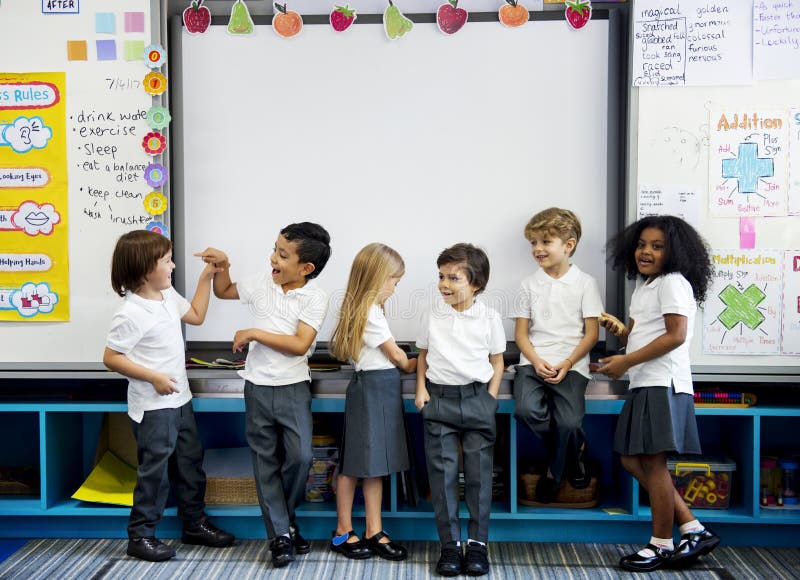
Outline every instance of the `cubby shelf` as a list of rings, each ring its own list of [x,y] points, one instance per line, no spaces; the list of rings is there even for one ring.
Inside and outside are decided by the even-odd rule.
[[[0,537],[124,537],[129,508],[76,501],[69,498],[91,469],[104,412],[126,412],[125,402],[77,402],[58,400],[0,403],[0,438],[16,443],[0,450],[0,465],[36,465],[41,473],[39,496],[0,496]],[[599,467],[600,504],[593,508],[530,507],[517,501],[520,486],[518,469],[541,450],[536,439],[514,419],[512,399],[501,398],[498,413],[498,456],[503,457],[504,498],[492,504],[492,540],[559,541],[569,538],[588,542],[601,531],[605,541],[633,541],[649,532],[650,511],[636,481],[626,474],[613,454],[613,428],[623,401],[613,399],[587,400],[585,425],[592,457]],[[695,510],[699,520],[713,524],[728,544],[800,545],[800,510],[766,510],[758,505],[758,462],[761,449],[772,444],[800,446],[793,426],[800,415],[800,408],[757,407],[747,408],[697,408],[703,451],[727,455],[736,462],[735,489],[729,510]],[[436,539],[433,508],[429,500],[422,498],[412,507],[400,498],[398,477],[390,477],[383,515],[394,537],[401,539]],[[197,398],[193,402],[202,436],[216,440],[223,436],[216,431],[243,438],[244,402],[241,398]],[[207,513],[241,537],[265,537],[258,505],[208,505]],[[298,510],[298,521],[308,537],[327,538],[337,519],[334,502],[306,503]],[[336,396],[314,397],[311,409],[321,417],[340,422],[345,400]],[[181,535],[175,507],[169,508],[159,529],[164,538]],[[421,427],[412,400],[407,393],[404,403],[411,427]],[[363,523],[364,505],[354,506],[355,521]],[[465,521],[469,514],[462,502],[460,515]]]

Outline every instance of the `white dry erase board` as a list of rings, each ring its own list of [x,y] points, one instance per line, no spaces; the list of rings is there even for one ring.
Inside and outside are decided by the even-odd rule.
[[[280,228],[295,221],[314,221],[326,226],[332,237],[333,257],[316,282],[332,296],[332,307],[318,338],[329,339],[354,255],[368,242],[379,241],[394,247],[404,258],[407,271],[386,311],[397,340],[415,340],[421,308],[436,294],[437,254],[456,242],[471,242],[486,249],[493,268],[485,300],[505,315],[521,279],[535,270],[522,229],[536,211],[552,206],[568,207],[581,215],[584,231],[574,262],[598,279],[602,291],[615,285],[607,280],[603,250],[609,227],[622,211],[617,169],[624,156],[618,115],[625,89],[620,87],[618,23],[598,9],[589,26],[579,32],[570,29],[558,11],[514,29],[477,18],[451,37],[440,33],[431,15],[417,15],[413,31],[397,41],[388,41],[379,16],[361,18],[344,34],[333,33],[324,16],[317,25],[307,21],[299,37],[287,40],[276,35],[266,20],[258,21],[252,37],[233,37],[217,24],[204,35],[188,35],[179,25],[170,27],[174,77],[180,75],[180,106],[173,129],[182,131],[182,151],[173,150],[182,180],[173,183],[176,200],[176,244],[181,244],[186,287],[193,288],[202,264],[191,253],[212,245],[230,253],[233,280],[264,271]],[[231,341],[235,330],[253,325],[245,307],[238,303],[213,301],[205,325],[187,328],[187,340],[201,342]],[[506,321],[507,337],[512,338],[512,321]]]
[[[64,204],[54,208],[62,218],[50,236],[61,236],[68,249],[68,287],[59,290],[70,299],[65,321],[51,322],[44,316],[32,316],[26,321],[0,321],[0,369],[49,370],[105,368],[100,363],[110,320],[121,299],[113,293],[110,283],[110,258],[117,237],[126,231],[142,227],[153,218],[144,210],[143,199],[153,189],[144,183],[141,169],[153,159],[144,152],[140,143],[149,129],[143,115],[156,100],[142,89],[142,81],[150,69],[143,63],[143,48],[159,38],[158,0],[70,0],[62,2],[34,0],[0,4],[0,73],[30,73],[63,75],[64,116],[47,147],[64,147],[67,159],[62,167],[48,168],[54,183],[63,183],[67,191]],[[0,214],[6,215],[25,200],[42,205],[52,201],[50,189],[19,189],[6,179],[19,167],[35,166],[38,153],[32,151],[3,157],[3,185],[0,189]],[[36,247],[37,239],[7,228],[7,222],[0,225],[0,255]],[[0,106],[0,125],[6,125],[20,116],[35,116],[35,109],[16,111]],[[49,272],[31,271],[29,282],[48,281]],[[168,214],[159,218],[168,221]]]
[[[629,191],[627,209],[628,223],[636,219],[638,186],[680,188],[697,193],[697,226],[720,261],[716,264],[719,280],[707,299],[704,311],[698,312],[691,350],[692,367],[695,374],[796,374],[800,360],[796,349],[789,346],[800,321],[798,291],[789,288],[785,295],[775,268],[756,261],[787,259],[786,250],[800,250],[800,215],[788,215],[784,205],[771,218],[760,215],[740,221],[738,215],[753,207],[779,203],[773,195],[781,183],[785,189],[791,180],[785,176],[788,138],[797,141],[799,124],[791,109],[800,106],[800,80],[754,82],[750,85],[641,87],[631,90],[630,156]],[[749,190],[737,171],[736,159],[745,159],[750,147],[758,154],[752,158],[756,168],[764,163],[764,170]],[[784,133],[778,138],[774,119],[782,116]],[[797,281],[797,270],[786,272],[783,282]],[[631,8],[636,21],[638,9],[648,3],[638,2]],[[783,340],[790,354],[777,353]],[[789,271],[794,268],[792,254],[788,254]],[[733,131],[734,117],[742,132]],[[729,171],[722,159],[732,159]],[[746,290],[753,284],[758,290]],[[763,208],[756,213],[770,213]]]

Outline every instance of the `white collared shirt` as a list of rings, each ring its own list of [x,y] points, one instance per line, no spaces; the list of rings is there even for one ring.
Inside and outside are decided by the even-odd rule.
[[[140,423],[145,411],[180,407],[192,399],[186,372],[184,343],[181,328],[181,319],[192,307],[187,300],[171,287],[162,292],[163,301],[149,300],[129,292],[113,317],[106,344],[110,349],[123,354],[134,363],[177,379],[175,385],[179,392],[161,396],[150,383],[129,377],[127,394],[128,414],[135,422]]]
[[[648,284],[640,278],[637,282],[630,304],[630,317],[634,322],[634,327],[628,338],[626,352],[631,353],[642,348],[666,332],[664,314],[677,314],[687,317],[687,330],[686,339],[683,344],[671,351],[657,358],[632,367],[628,371],[631,389],[650,386],[669,386],[673,384],[676,392],[693,394],[693,390],[689,351],[693,334],[696,306],[691,285],[681,273],[672,273],[659,276]]]
[[[284,292],[280,285],[276,284],[269,273],[244,278],[236,285],[241,303],[247,304],[254,319],[254,327],[265,332],[286,335],[295,335],[300,321],[304,322],[318,332],[327,313],[328,301],[326,293],[310,280],[302,287]],[[238,372],[241,377],[257,385],[280,386],[310,380],[308,360],[314,349],[314,342],[304,355],[285,354],[254,341],[250,343],[244,370]]]
[[[394,365],[379,347],[380,345],[393,338],[382,307],[374,303],[370,308],[363,338],[363,345],[357,361],[352,361],[356,371],[380,370],[394,368]]]
[[[456,310],[439,298],[430,309],[423,314],[420,333],[415,345],[421,349],[427,349],[427,367],[426,378],[434,383],[445,385],[461,385],[476,382],[486,383],[492,378],[494,370],[489,360],[490,355],[504,353],[506,345],[506,341],[501,318],[498,313],[481,302],[475,301],[469,309],[462,311]]]
[[[568,358],[584,335],[584,319],[598,317],[603,310],[602,302],[596,280],[572,264],[567,272],[559,278],[553,278],[541,268],[523,280],[512,309],[511,318],[521,318],[530,320],[528,336],[538,355],[551,364],[556,364]],[[582,358],[575,361],[571,369],[590,379],[589,353]],[[521,353],[519,365],[533,364]]]

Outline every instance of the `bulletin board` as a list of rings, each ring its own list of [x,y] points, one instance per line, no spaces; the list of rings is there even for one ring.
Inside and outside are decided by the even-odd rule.
[[[797,206],[798,168],[793,156],[800,154],[795,144],[800,136],[800,80],[743,79],[729,86],[713,81],[709,87],[686,71],[686,86],[634,86],[631,92],[629,183],[627,222],[635,221],[641,191],[646,199],[652,192],[683,192],[685,206],[695,206],[691,218],[712,249],[715,279],[702,310],[698,312],[691,349],[692,370],[695,374],[722,375],[796,375],[800,360],[798,342],[800,327],[800,257],[800,217]],[[632,8],[632,35],[645,29],[636,21],[654,20],[644,14],[651,3],[638,1]],[[701,3],[706,10],[724,7],[725,3]],[[709,20],[724,20],[725,14],[705,15]],[[740,60],[741,67],[749,70],[750,62]],[[696,13],[674,16],[696,18]],[[634,63],[632,76],[635,80],[638,69]],[[681,211],[674,205],[669,214]],[[694,10],[683,2],[682,9]]]

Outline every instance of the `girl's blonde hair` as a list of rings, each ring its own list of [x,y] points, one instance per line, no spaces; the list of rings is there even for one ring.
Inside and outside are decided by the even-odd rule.
[[[360,250],[354,259],[349,276],[346,292],[341,308],[337,325],[331,338],[331,353],[339,360],[358,360],[363,344],[363,337],[370,309],[376,302],[381,289],[390,278],[401,277],[404,273],[404,263],[400,255],[393,249],[381,243],[371,243]]]

